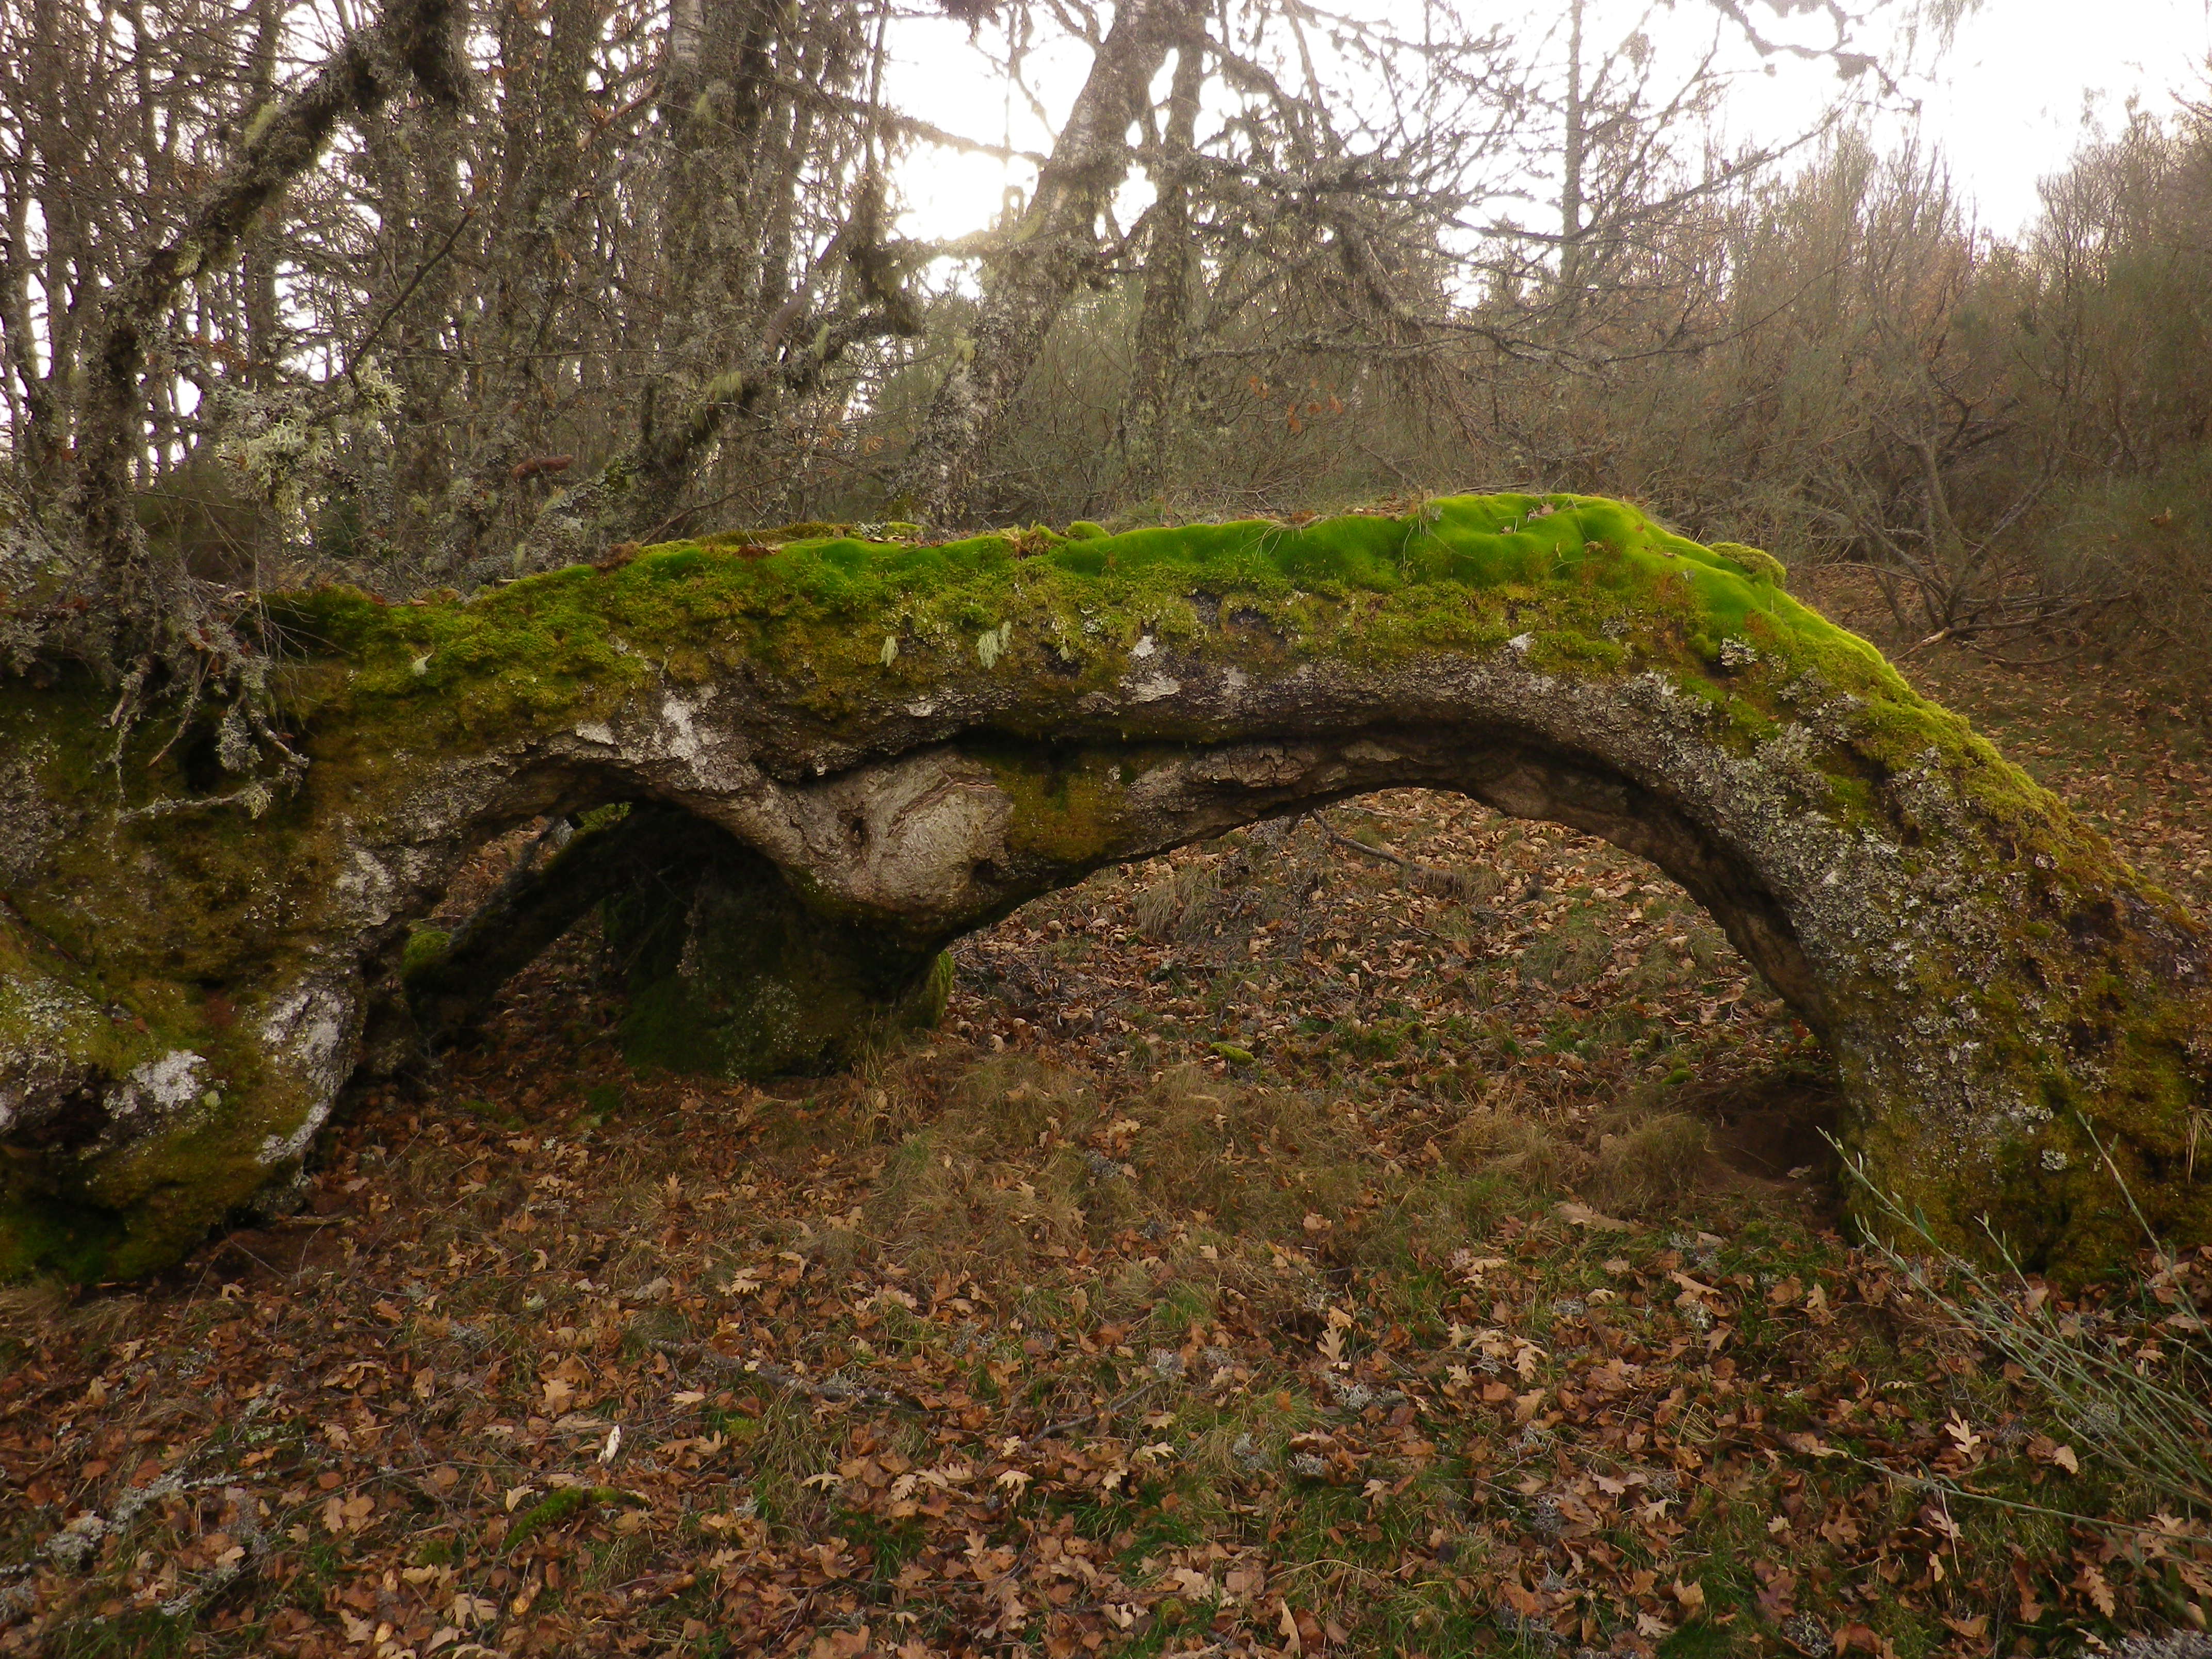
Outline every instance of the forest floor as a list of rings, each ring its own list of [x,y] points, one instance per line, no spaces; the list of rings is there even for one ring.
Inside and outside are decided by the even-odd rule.
[[[945,1026],[848,1077],[757,1088],[629,1074],[586,939],[574,939],[510,988],[483,1040],[413,1086],[368,1091],[334,1133],[300,1216],[225,1239],[154,1285],[0,1291],[0,1653],[356,1656],[1030,1654],[2045,1654],[2093,1650],[2212,1613],[2206,1532],[1948,1316],[1937,1293],[1839,1237],[1824,1056],[1685,894],[1650,866],[1573,834],[1407,791],[1098,876],[965,943]],[[2142,868],[2212,916],[2207,744],[2133,677],[2087,665],[2021,673],[1931,649],[1907,671],[2108,830]],[[2051,1305],[2147,1374],[2176,1376],[2198,1355],[2171,1272]],[[1351,839],[1416,860],[1430,876],[1346,847]]]

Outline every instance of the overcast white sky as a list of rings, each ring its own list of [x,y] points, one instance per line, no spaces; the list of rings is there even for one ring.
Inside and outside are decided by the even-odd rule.
[[[2170,112],[2177,93],[2193,100],[2203,95],[2207,53],[2212,50],[2211,0],[1985,0],[1981,12],[1963,26],[1949,53],[1906,83],[1921,101],[1923,131],[1944,147],[1956,182],[1977,204],[1985,229],[2013,234],[2034,216],[2036,179],[2062,166],[2083,137],[2085,114],[2119,125],[2131,99],[2155,112]],[[1018,97],[1008,117],[1002,86],[979,70],[957,25],[929,22],[902,28],[889,78],[893,101],[927,120],[978,138],[997,141],[1008,125],[1018,146],[1043,148],[1046,133]],[[1027,185],[1026,172],[988,159],[934,154],[902,179],[913,233],[952,236],[982,228],[996,210],[1006,184]],[[1784,65],[1775,76],[1745,81],[1728,121],[1741,139],[1790,131],[1835,92],[1832,70]],[[1086,66],[1081,52],[1069,50],[1056,61],[1033,61],[1031,76],[1057,118]],[[1711,13],[1694,0],[1678,0],[1670,26],[1662,12],[1653,31],[1678,30],[1686,46],[1711,32]],[[1885,136],[1901,132],[1900,117],[1883,121]]]
[[[2176,93],[2193,102],[2203,100],[2206,55],[2212,47],[2205,0],[1986,0],[1982,12],[1966,23],[1932,76],[1915,79],[1923,99],[1923,131],[1940,141],[1951,160],[1954,179],[1977,200],[1984,228],[2005,235],[2017,231],[2036,214],[2036,179],[2061,167],[2083,137],[2085,112],[2118,129],[2132,98],[2154,112],[2171,112]]]

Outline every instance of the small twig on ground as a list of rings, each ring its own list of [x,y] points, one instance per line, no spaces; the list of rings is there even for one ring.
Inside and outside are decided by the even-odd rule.
[[[1437,869],[1389,849],[1355,839],[1339,831],[1317,811],[1307,815],[1333,846],[1398,866],[1408,885],[1419,891],[1464,902],[1474,897],[1471,879],[1462,872]]]
[[[1027,1443],[1035,1446],[1060,1435],[1096,1422],[1110,1419],[1128,1409],[1159,1386],[1158,1380],[1147,1382],[1092,1412],[1049,1425],[1027,1437]]]

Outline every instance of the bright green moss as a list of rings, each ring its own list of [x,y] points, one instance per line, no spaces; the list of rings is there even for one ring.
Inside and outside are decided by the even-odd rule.
[[[1536,635],[1529,649],[1529,660],[1537,666],[1556,672],[1573,672],[1578,669],[1616,670],[1626,663],[1630,654],[1625,647],[1611,640],[1570,631],[1556,630]]]
[[[595,1509],[647,1505],[649,1500],[637,1494],[608,1486],[568,1486],[557,1490],[520,1514],[499,1547],[511,1556],[536,1534],[557,1529],[583,1514]]]
[[[1786,583],[1787,571],[1780,561],[1764,550],[1737,543],[1721,542],[1711,544],[1711,552],[1735,565],[1756,582],[1761,581],[1779,586]]]
[[[1034,531],[926,545],[789,532],[662,545],[607,572],[580,567],[532,579],[467,603],[390,606],[337,589],[283,602],[273,612],[281,636],[311,653],[331,652],[359,665],[349,695],[357,706],[415,703],[471,732],[590,712],[659,669],[702,678],[732,659],[806,656],[814,670],[881,673],[884,634],[871,627],[831,665],[820,660],[826,627],[840,620],[899,621],[901,637],[927,648],[945,630],[983,629],[1045,610],[1126,645],[1142,627],[1190,628],[1194,592],[1237,596],[1288,633],[1293,648],[1405,653],[1488,647],[1506,638],[1514,607],[1544,611],[1547,635],[1602,640],[1608,623],[1642,629],[1641,652],[1616,642],[1557,647],[1577,662],[1625,665],[1632,657],[1673,648],[1699,672],[1723,641],[1759,631],[1786,656],[1825,661],[1855,682],[1884,675],[1879,658],[1744,568],[1662,530],[1625,505],[1586,498],[1506,495],[1440,499],[1402,517],[1357,514],[1295,527],[1263,520],[1108,533],[1088,524],[1079,539],[1041,541]],[[1910,696],[1893,675],[1868,689]]]
[[[449,956],[452,937],[448,931],[430,927],[422,927],[411,931],[403,951],[401,970],[403,979],[411,980],[442,966]]]
[[[933,544],[863,539],[845,526],[800,526],[652,547],[617,568],[556,571],[468,602],[392,606],[337,589],[272,607],[283,639],[350,659],[356,672],[337,696],[356,726],[390,715],[398,744],[477,739],[596,717],[652,679],[706,680],[756,664],[793,684],[825,729],[890,698],[927,695],[961,656],[1029,690],[1044,737],[1071,696],[1110,686],[1127,667],[1121,656],[1148,632],[1168,642],[1206,637],[1208,656],[1264,671],[1322,656],[1375,668],[1443,653],[1481,656],[1522,641],[1533,667],[1583,678],[1657,671],[1715,709],[1734,745],[1755,746],[1793,717],[1790,700],[1807,684],[1854,698],[1851,775],[1835,776],[1838,812],[1875,808],[1856,772],[1937,764],[1963,775],[1967,796],[1992,816],[2032,824],[2049,817],[2050,799],[1955,719],[1918,697],[1874,649],[1790,598],[1771,557],[1735,544],[1711,550],[1665,531],[1626,504],[1585,496],[1510,495],[1440,498],[1403,515],[1355,514],[1295,526],[1260,520],[1109,533],[1085,522],[1064,538],[1035,529]],[[1199,599],[1256,627],[1217,626],[1199,612]]]

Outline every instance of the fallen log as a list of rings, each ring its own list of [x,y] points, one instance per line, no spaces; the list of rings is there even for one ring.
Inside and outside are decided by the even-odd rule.
[[[2085,1273],[2137,1248],[2112,1168],[2172,1242],[2212,1238],[2212,1208],[2188,1151],[2212,1096],[2212,943],[2198,924],[1957,717],[1917,696],[1873,648],[1789,596],[1765,555],[1690,544],[1610,501],[1500,495],[1297,526],[1261,521],[1062,538],[1036,531],[926,546],[824,531],[709,538],[536,577],[472,600],[395,606],[337,587],[267,601],[264,640],[305,780],[286,798],[225,787],[219,707],[178,740],[147,725],[111,767],[106,700],[91,683],[0,690],[0,1268],[120,1278],[158,1268],[291,1182],[361,1058],[439,1039],[543,940],[595,905],[629,947],[634,1063],[752,1075],[840,1065],[886,1024],[926,1024],[941,1006],[948,942],[1101,866],[1388,786],[1443,788],[1608,839],[1680,880],[1836,1055],[1848,1104],[1843,1138],[1877,1183],[1965,1244],[1985,1216],[2032,1266]],[[422,927],[462,863],[494,836],[545,817],[586,826],[505,898],[507,921],[441,937]]]

